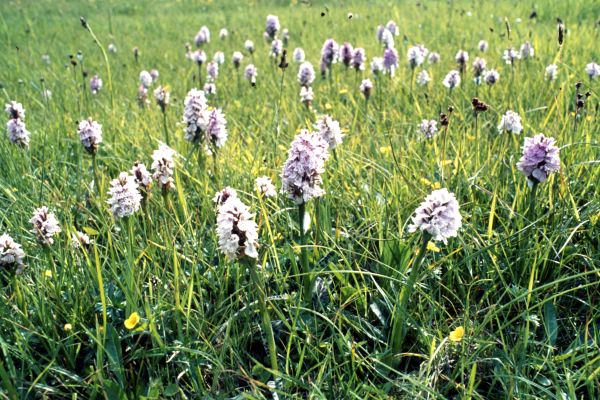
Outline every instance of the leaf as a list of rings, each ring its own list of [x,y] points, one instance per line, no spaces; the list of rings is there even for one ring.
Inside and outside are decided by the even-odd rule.
[[[543,310],[544,322],[547,334],[551,345],[554,346],[557,340],[558,328],[556,314],[556,310],[552,302],[547,301],[544,305]]]
[[[177,395],[179,392],[179,388],[177,384],[169,384],[165,389],[163,393],[165,397],[171,397]]]

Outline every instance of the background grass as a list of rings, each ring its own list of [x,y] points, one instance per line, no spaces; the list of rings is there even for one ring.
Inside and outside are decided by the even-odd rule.
[[[598,83],[587,79],[583,66],[598,58],[598,8],[593,1],[546,1],[536,3],[537,18],[531,19],[529,2],[338,2],[46,1],[7,1],[1,5],[0,77],[3,99],[23,102],[32,141],[26,152],[0,139],[0,227],[25,247],[28,269],[16,278],[3,270],[0,292],[0,397],[5,398],[191,398],[303,398],[599,398],[600,390],[599,318],[600,234]],[[326,196],[310,205],[310,263],[318,278],[318,301],[308,305],[299,298],[296,208],[285,196],[260,202],[254,192],[254,178],[268,174],[277,185],[289,144],[299,129],[310,127],[316,117],[299,102],[296,64],[290,63],[280,92],[281,71],[274,66],[262,36],[266,14],[276,14],[291,34],[289,51],[300,45],[317,68],[322,42],[329,37],[365,48],[369,59],[382,53],[375,36],[376,26],[394,18],[402,32],[395,38],[401,65],[395,78],[375,80],[375,93],[367,107],[358,89],[362,75],[335,65],[332,81],[315,80],[315,112],[331,114],[348,131],[344,141],[325,168]],[[108,182],[139,159],[149,166],[151,153],[163,139],[161,111],[154,105],[140,109],[136,98],[140,70],[158,68],[160,83],[171,86],[173,100],[166,120],[179,155],[171,207],[166,210],[158,192],[151,200],[147,216],[133,218],[133,262],[130,257],[127,224],[113,219],[106,205]],[[230,137],[218,158],[220,183],[198,167],[194,148],[184,141],[180,121],[186,92],[195,85],[196,66],[185,59],[185,48],[202,24],[210,27],[213,38],[206,48],[209,58],[219,49],[227,54],[211,104],[224,109]],[[427,254],[409,307],[410,323],[399,365],[391,370],[383,361],[389,351],[390,317],[418,246],[418,238],[405,232],[410,216],[424,196],[438,185],[456,193],[465,223],[458,238]],[[216,250],[214,193],[225,185],[237,188],[244,202],[251,205],[262,230],[260,257],[277,344],[279,373],[272,374],[255,297],[245,265],[228,262]],[[529,189],[516,165],[524,137],[540,132],[555,138],[561,148],[562,171],[539,187],[536,206],[529,213]],[[461,47],[475,59],[479,39],[489,40],[488,65],[501,71],[499,84],[478,88],[469,77],[451,93],[440,84]],[[75,122],[90,115],[103,125],[104,139],[98,155],[100,195],[91,190],[91,161],[79,142]],[[442,55],[442,62],[427,68],[433,79],[428,88],[411,88],[406,49],[417,42]],[[47,204],[60,220],[64,232],[49,249],[38,246],[28,223],[34,208]],[[256,53],[242,62],[258,66],[258,85],[253,89],[230,63],[231,52],[242,49],[247,37],[255,41]],[[425,142],[416,126],[423,118],[434,119],[449,106],[454,107],[444,153],[443,134]],[[510,69],[500,58],[506,46],[518,47],[527,39],[535,46],[535,57]],[[112,73],[114,108],[102,54],[79,22],[84,15],[104,47],[115,42],[119,52],[108,55]],[[498,135],[496,126],[507,108],[523,116],[524,133]],[[87,253],[71,248],[69,237],[75,229],[90,233],[95,244]],[[475,131],[470,100],[476,95],[490,105]],[[574,118],[576,81],[592,93],[579,117]],[[105,88],[96,96],[90,95],[83,71],[102,76]],[[555,17],[563,18],[568,30],[564,46],[558,49]],[[139,328],[129,332],[122,323],[135,310],[143,317]],[[560,66],[556,83],[544,81],[544,67],[553,62]],[[447,334],[460,325],[467,331],[461,344],[449,343]],[[83,53],[83,62],[71,67],[67,54]],[[218,39],[219,28],[227,27],[231,35],[223,42]],[[132,47],[140,48],[139,63],[134,62]],[[128,287],[135,287],[132,301],[124,297]],[[44,88],[53,91],[50,101],[42,97]],[[50,65],[42,63],[42,54],[50,55]],[[510,38],[506,33],[505,16],[511,25]]]

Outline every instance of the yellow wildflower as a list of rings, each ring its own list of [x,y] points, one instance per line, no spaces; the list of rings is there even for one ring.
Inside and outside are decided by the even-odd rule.
[[[46,271],[45,269],[44,276],[46,278],[52,278],[53,276],[52,271],[48,269]]]
[[[427,245],[427,250],[435,252],[439,252],[440,250],[440,248],[436,246],[435,242],[429,241]]]
[[[63,328],[65,332],[68,332],[72,330],[72,324],[68,323],[66,324],[65,324]]]
[[[461,342],[464,336],[465,332],[465,331],[463,326],[459,326],[449,334],[449,340],[455,343]]]
[[[132,330],[133,329],[137,326],[140,321],[140,317],[138,313],[137,312],[133,312],[129,317],[126,321],[125,319],[124,325],[128,330]]]

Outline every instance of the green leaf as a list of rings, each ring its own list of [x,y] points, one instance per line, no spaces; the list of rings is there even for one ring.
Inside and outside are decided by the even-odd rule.
[[[177,395],[179,392],[179,388],[177,384],[169,384],[165,389],[163,393],[165,397],[171,397]]]
[[[543,311],[544,321],[545,328],[551,345],[554,346],[557,339],[558,329],[556,313],[556,310],[552,302],[548,302],[544,303]]]

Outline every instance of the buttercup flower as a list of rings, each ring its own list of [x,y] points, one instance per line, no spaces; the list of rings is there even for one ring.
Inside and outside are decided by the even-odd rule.
[[[546,181],[549,175],[560,170],[560,164],[559,149],[555,144],[555,138],[547,137],[540,133],[532,138],[525,138],[522,156],[517,164],[517,168],[524,173],[528,180],[532,183],[540,183]]]
[[[95,154],[97,152],[99,145],[102,141],[102,125],[99,124],[90,117],[86,120],[81,121],[78,126],[78,133],[80,137],[81,142],[87,152],[91,154]]]
[[[465,331],[464,327],[460,326],[459,327],[452,331],[449,335],[449,340],[452,342],[457,343],[461,342],[464,336],[465,332]]]
[[[505,132],[510,132],[515,134],[519,134],[523,129],[521,121],[521,117],[515,112],[509,109],[502,118],[500,124],[498,125],[498,129],[500,133]]]
[[[139,323],[141,319],[138,313],[134,312],[124,321],[124,325],[126,329],[131,330],[135,328]]]
[[[252,258],[258,258],[258,229],[253,214],[250,213],[249,208],[238,197],[229,197],[218,209],[216,233],[217,232],[219,248],[230,260],[234,260],[242,258],[246,256]]]
[[[453,193],[450,192],[445,188],[432,191],[416,210],[408,230],[412,233],[418,230],[426,232],[431,236],[433,240],[442,241],[446,244],[448,238],[457,236],[459,230],[462,225],[462,218],[459,209],[459,205]]]
[[[321,188],[322,180],[321,174],[324,172],[324,165],[329,156],[328,150],[329,144],[319,135],[310,133],[306,130],[302,130],[295,138],[288,153],[288,159],[285,164],[281,175],[282,181],[282,192],[287,193],[289,198],[299,204],[307,202],[312,198],[321,196],[326,192]]]
[[[107,201],[115,218],[121,218],[129,216],[139,210],[142,198],[138,188],[135,177],[129,175],[125,172],[121,172],[118,178],[114,179],[110,182],[110,187],[108,192],[109,198]]]
[[[48,245],[52,245],[54,241],[53,237],[62,231],[54,214],[55,213],[50,212],[46,206],[35,209],[32,217],[29,222],[32,224],[33,231],[41,244]]]

